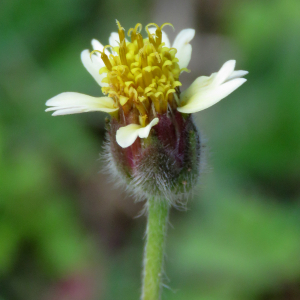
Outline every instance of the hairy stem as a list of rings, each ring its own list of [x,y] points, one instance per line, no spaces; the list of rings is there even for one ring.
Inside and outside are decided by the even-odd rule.
[[[169,212],[169,207],[168,203],[164,200],[156,199],[152,198],[148,200],[148,219],[146,233],[146,242],[144,256],[143,284],[141,300],[160,300],[161,285],[161,281],[163,270],[164,247],[166,234],[167,224]]]

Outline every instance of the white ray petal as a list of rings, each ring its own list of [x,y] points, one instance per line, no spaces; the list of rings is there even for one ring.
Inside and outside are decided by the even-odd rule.
[[[57,116],[64,115],[75,114],[79,113],[88,112],[88,111],[81,108],[69,108],[61,109],[57,108],[57,110],[52,113],[52,116]]]
[[[112,32],[109,38],[109,45],[113,47],[118,47],[120,42],[119,35],[117,32]],[[116,54],[114,50],[110,48],[109,48],[112,52],[112,54]],[[125,41],[128,42],[128,41],[125,37]]]
[[[109,45],[112,45],[110,46],[115,47],[119,46],[120,39],[119,38],[119,34],[116,32],[112,32],[109,38]]]
[[[159,119],[158,118],[154,118],[147,126],[143,127],[140,125],[136,124],[132,124],[119,128],[116,133],[116,140],[119,145],[123,148],[126,148],[132,145],[138,137],[143,138],[147,138],[149,135],[151,128],[156,125],[159,121]]]
[[[166,47],[170,48],[171,46],[171,44],[167,34],[162,30],[162,42],[164,42]]]
[[[98,50],[102,52],[104,47],[98,40],[94,39],[91,41],[92,46],[94,50]]]
[[[107,75],[108,74],[104,73],[100,75],[99,72],[101,68],[105,66],[101,58],[93,54],[90,58],[90,51],[86,49],[81,52],[81,60],[84,66],[87,70],[101,87],[105,87],[109,85],[107,83],[103,83],[102,81]]]
[[[225,62],[221,68],[217,73],[214,79],[213,84],[213,85],[217,86],[220,85],[228,80],[234,71],[235,66],[236,62],[235,60],[230,60],[226,62]]]
[[[124,126],[117,130],[116,135],[116,140],[119,145],[123,148],[126,148],[130,146],[134,143],[138,136],[138,130],[142,128],[142,126],[141,125],[133,124],[129,124],[131,125]]]
[[[102,52],[104,48],[104,47],[98,40],[94,39],[91,42],[93,49],[93,50],[97,50]],[[108,50],[106,48],[105,50],[105,54],[109,55],[110,54]],[[96,53],[100,58],[100,54],[96,52]]]
[[[150,131],[152,127],[158,124],[159,120],[158,118],[154,118],[147,126],[143,127],[139,130],[139,137],[142,138],[147,138],[149,135]]]
[[[164,42],[166,47],[170,48],[171,46],[170,40],[169,39],[166,33],[162,30],[162,42]],[[150,33],[153,34],[157,33],[156,32],[156,27],[151,27],[149,28],[148,28]]]
[[[73,92],[65,92],[53,97],[46,102],[46,106],[61,107],[66,108],[84,106],[88,106],[93,107],[98,106],[100,102],[103,107],[110,108],[114,110],[116,110],[113,99],[109,97],[94,97],[87,95],[79,93]],[[47,109],[50,110],[50,108]]]
[[[240,86],[248,80],[242,78],[238,78],[227,82],[221,85],[214,88],[208,89],[204,89],[192,96],[184,106],[176,108],[178,111],[184,113],[194,113],[205,109],[215,104],[227,96],[235,90]]]
[[[214,78],[216,73],[214,73],[209,77],[205,76],[201,76],[195,79],[193,83],[184,91],[181,94],[180,98],[182,103],[186,103],[188,100],[190,98],[201,90],[205,88],[209,88]]]
[[[242,70],[236,70],[238,71],[233,71],[231,75],[230,75],[228,79],[227,77],[227,81],[237,78],[240,78],[248,74],[250,72]]]
[[[110,113],[118,110],[112,98],[106,97],[93,97],[88,95],[72,92],[66,92],[58,95],[50,99],[46,102],[46,106],[51,106],[45,110],[48,111],[56,111],[52,114],[53,116],[58,115],[71,114],[87,112],[94,111],[99,111],[106,112]]]
[[[148,29],[150,33],[151,35],[152,33],[152,35],[156,33],[156,30],[157,28],[153,26],[154,27],[150,27],[149,25]]]
[[[196,79],[186,90],[181,93],[181,102],[184,103],[191,97],[197,93],[205,89],[215,88],[216,86],[217,76],[219,76],[219,73],[212,73],[210,77],[205,76],[201,76]],[[243,77],[249,73],[248,71],[240,70],[236,71],[233,71],[229,77],[227,78],[225,82],[227,82],[234,79]]]
[[[188,43],[194,38],[195,34],[195,30],[193,29],[183,29],[185,30],[180,31],[175,39],[172,47],[176,48],[177,50],[176,56],[179,60],[178,64],[179,64],[180,68],[186,68],[188,65],[190,61],[192,52],[192,46]]]

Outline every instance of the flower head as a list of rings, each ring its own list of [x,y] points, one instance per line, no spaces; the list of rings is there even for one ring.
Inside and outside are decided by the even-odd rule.
[[[159,193],[164,193],[167,198],[176,198],[175,195],[184,194],[186,190],[190,190],[198,176],[200,145],[199,136],[190,114],[210,107],[231,93],[247,80],[242,78],[247,71],[234,71],[236,61],[232,60],[225,63],[220,70],[209,77],[204,76],[198,77],[188,89],[181,93],[180,89],[181,83],[179,79],[180,74],[187,69],[191,56],[192,50],[190,43],[195,34],[195,29],[184,29],[177,36],[172,46],[166,34],[162,29],[166,26],[173,26],[168,22],[161,26],[151,23],[146,26],[147,38],[143,38],[141,34],[142,25],[138,24],[127,32],[129,40],[126,39],[125,30],[117,20],[118,33],[112,33],[109,39],[109,45],[103,46],[98,40],[92,40],[93,51],[85,50],[81,53],[81,59],[84,66],[102,88],[103,97],[93,97],[82,94],[69,92],[57,95],[46,102],[49,107],[46,111],[54,111],[53,115],[72,114],[93,111],[102,111],[111,114],[111,120],[107,127],[110,141],[108,147],[109,159],[126,183],[140,190],[142,194],[153,194],[154,189]],[[150,187],[151,179],[156,188]],[[148,187],[144,186],[147,181]]]

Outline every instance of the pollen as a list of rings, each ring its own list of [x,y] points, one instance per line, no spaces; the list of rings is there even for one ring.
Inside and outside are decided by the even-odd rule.
[[[128,34],[130,41],[126,41],[125,30],[117,20],[119,40],[117,48],[109,45],[105,46],[103,51],[99,53],[105,65],[100,71],[100,74],[106,73],[108,75],[102,80],[109,85],[102,88],[102,92],[106,95],[113,98],[119,106],[125,117],[132,114],[136,115],[140,125],[145,126],[158,114],[162,114],[166,113],[169,107],[176,108],[179,94],[179,88],[182,84],[179,80],[179,76],[182,71],[179,66],[176,56],[177,49],[167,47],[162,40],[162,28],[167,25],[172,26],[170,23],[166,23],[159,27],[157,24],[151,23],[146,26],[147,38],[143,38],[141,34],[142,25],[139,23],[133,28],[129,29]],[[156,27],[155,33],[150,34],[149,27]],[[105,48],[111,48],[111,54],[105,54]]]

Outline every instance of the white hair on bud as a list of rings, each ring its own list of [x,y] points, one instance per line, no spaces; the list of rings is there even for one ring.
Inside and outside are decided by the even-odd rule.
[[[104,146],[104,150],[101,155],[101,159],[104,164],[104,167],[102,171],[110,175],[111,181],[115,183],[118,187],[121,187],[138,201],[143,201],[151,197],[155,197],[159,200],[164,199],[171,205],[181,210],[185,210],[187,201],[193,196],[193,188],[185,189],[185,184],[182,192],[182,186],[178,186],[177,181],[170,178],[171,172],[166,172],[166,169],[172,172],[172,159],[162,152],[160,159],[165,162],[162,168],[159,165],[159,172],[157,169],[157,165],[146,163],[141,163],[136,169],[137,171],[134,178],[126,180],[126,177],[121,173],[116,164],[116,161],[112,154],[109,135],[108,134]],[[200,174],[205,168],[205,161],[204,154],[203,139],[201,138],[200,150],[197,155],[197,160],[200,161],[200,165],[198,169],[198,173],[189,172],[185,180],[194,186],[196,183]],[[156,185],[151,184],[153,181],[157,183]]]

